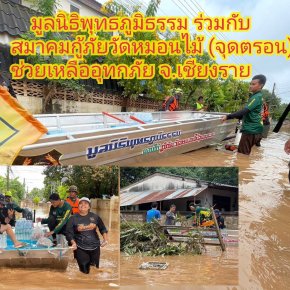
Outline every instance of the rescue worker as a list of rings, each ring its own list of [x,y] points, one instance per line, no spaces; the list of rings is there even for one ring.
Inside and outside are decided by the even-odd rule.
[[[79,198],[77,197],[78,191],[78,190],[77,186],[73,185],[71,186],[70,186],[67,192],[69,193],[69,195],[67,199],[66,198],[66,202],[68,202],[72,208],[72,210],[71,214],[74,214],[79,213]]]
[[[14,227],[16,222],[15,211],[20,212],[18,213],[23,213],[24,211],[25,210],[15,203],[13,202],[12,197],[12,193],[9,191],[8,190],[5,194],[5,200],[7,208],[11,209],[13,211],[13,215],[11,217],[9,224],[13,227]]]
[[[183,94],[183,93],[182,89],[178,88],[174,90],[174,95],[170,97],[166,97],[162,105],[162,111],[177,111],[179,108],[180,100]]]
[[[46,233],[45,236],[46,237],[52,236],[54,245],[56,245],[56,234],[61,234],[66,235],[66,225],[68,220],[71,215],[71,207],[66,201],[62,200],[61,200],[60,196],[56,193],[54,193],[50,195],[49,199],[52,205],[51,205],[48,218],[38,218],[37,217],[36,222],[41,222],[41,224],[48,224],[48,225],[50,232]]]
[[[222,117],[222,122],[235,118],[239,119],[243,118],[243,121],[241,130],[242,134],[238,147],[238,152],[246,155],[250,155],[252,147],[260,141],[262,137],[263,128],[263,124],[261,114],[263,102],[262,100],[263,94],[262,90],[266,82],[266,77],[263,75],[257,75],[252,78],[250,85],[250,89],[251,95],[248,101],[246,106],[241,110],[236,112]]]
[[[196,111],[204,111],[206,109],[204,105],[204,100],[203,96],[200,96],[197,101],[194,105],[193,110]]]
[[[193,213],[192,214],[193,216],[195,212],[195,224],[198,226],[202,225],[201,226],[205,223],[207,224],[204,225],[208,225],[209,224],[205,222],[207,222],[211,220],[211,212],[209,208],[202,207],[198,206],[194,207],[196,206],[194,204],[190,204],[190,209]]]

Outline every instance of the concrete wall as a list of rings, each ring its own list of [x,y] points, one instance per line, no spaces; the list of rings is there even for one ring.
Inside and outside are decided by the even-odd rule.
[[[120,207],[119,197],[114,196],[110,199],[92,199],[91,202],[91,211],[99,215],[103,221],[105,225],[109,231],[113,228],[115,229],[119,228],[119,217],[120,215],[119,211]]]
[[[62,10],[67,12],[70,13],[70,4],[71,4],[76,7],[79,8],[79,14],[85,16],[101,16],[97,11],[83,4],[82,4],[76,0],[63,0],[59,1],[60,5],[59,4],[58,10]],[[22,5],[29,7],[33,7],[32,6],[30,2],[26,0],[22,0]]]
[[[74,112],[81,113],[96,113],[105,111],[106,112],[121,112],[121,106],[104,104],[91,103],[81,102],[75,101],[53,100],[53,112],[58,113],[76,113]]]

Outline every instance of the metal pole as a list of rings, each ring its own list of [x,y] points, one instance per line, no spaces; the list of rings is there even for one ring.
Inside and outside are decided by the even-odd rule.
[[[210,207],[211,212],[216,228],[217,235],[220,242],[220,244],[222,251],[223,251],[227,250],[225,249],[225,245],[221,234],[219,226],[217,222],[213,208],[212,206],[211,209]]]

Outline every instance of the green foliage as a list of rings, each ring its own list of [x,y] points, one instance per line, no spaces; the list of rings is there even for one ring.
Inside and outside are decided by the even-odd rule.
[[[176,243],[171,243],[168,236],[164,233],[164,229],[160,226],[158,222],[153,220],[153,222],[149,223],[130,223],[126,222],[121,224],[120,245],[121,251],[129,255],[140,253],[151,256],[170,255],[191,254],[200,255],[202,252],[202,242],[203,238],[200,234],[196,234],[188,238],[184,242]]]
[[[40,201],[40,198],[37,196],[33,198],[33,203],[36,205],[38,205]]]
[[[52,16],[54,15],[54,11],[56,11],[60,4],[58,0],[27,0],[28,2],[32,4],[32,8],[43,15],[44,16]]]
[[[19,182],[18,178],[14,178],[9,180],[9,188],[8,190],[12,193],[12,197],[15,202],[18,203],[23,199],[25,191],[25,189],[24,185],[20,182]],[[0,176],[0,192],[4,194],[7,190],[7,181],[6,177],[4,177]]]
[[[120,184],[121,188],[122,188],[139,181],[157,172],[166,174],[170,174],[182,177],[191,178],[205,181],[209,182],[220,183],[229,185],[238,186],[238,167],[137,167],[133,168],[127,167],[120,167]]]
[[[44,189],[34,188],[27,194],[27,197],[32,200],[37,197],[38,199],[39,197],[39,200],[43,199],[44,193]]]
[[[98,167],[86,166],[59,166],[55,167],[49,167],[43,171],[45,176],[44,182],[45,186],[44,195],[47,200],[52,192],[58,192],[63,199],[67,196],[67,190],[69,185],[77,185],[79,192],[79,197],[85,196],[87,197],[92,196],[100,198],[104,196],[108,197],[114,195],[118,195],[118,167],[114,166],[102,166]],[[61,184],[61,180],[65,177],[69,180],[65,184]]]

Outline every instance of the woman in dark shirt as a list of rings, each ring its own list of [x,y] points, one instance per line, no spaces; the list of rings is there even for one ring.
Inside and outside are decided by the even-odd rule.
[[[79,213],[71,216],[67,224],[67,240],[72,246],[75,252],[75,257],[78,263],[80,271],[88,275],[90,271],[90,265],[94,265],[99,269],[100,250],[100,246],[102,247],[108,244],[107,237],[107,230],[102,220],[97,214],[90,212],[90,201],[87,197],[80,198],[79,207]],[[101,243],[97,232],[97,228],[98,228],[103,237],[103,241]]]

